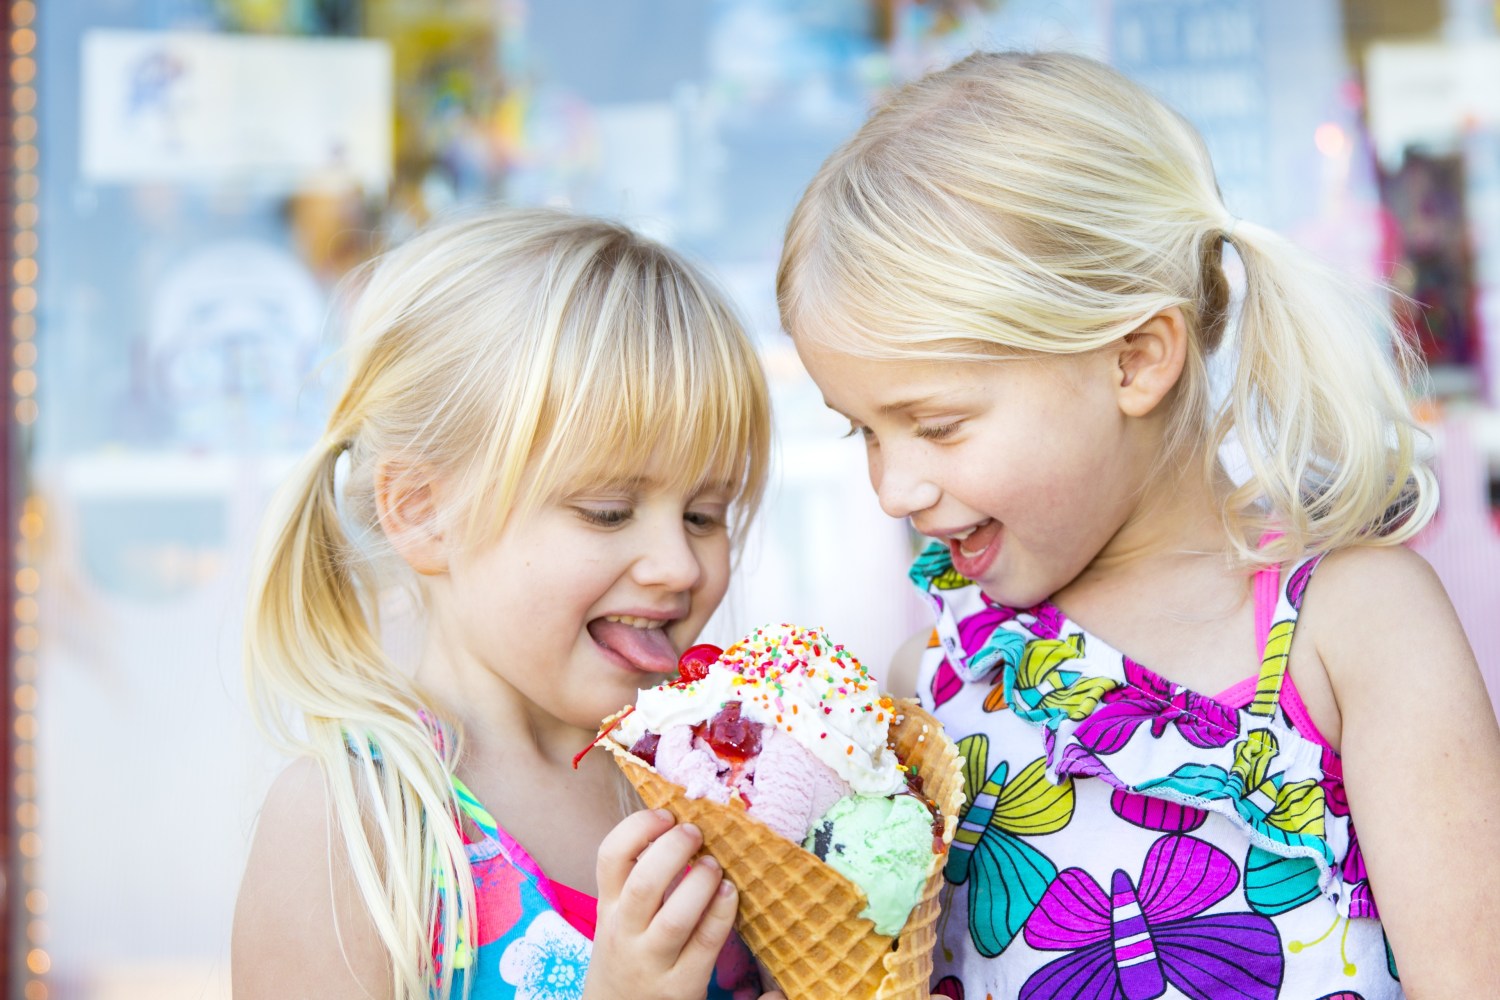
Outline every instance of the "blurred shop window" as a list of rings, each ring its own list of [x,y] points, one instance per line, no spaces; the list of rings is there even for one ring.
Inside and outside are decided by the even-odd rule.
[[[1433,433],[1435,466],[1441,485],[1440,507],[1434,523],[1413,545],[1433,563],[1455,603],[1496,703],[1500,707],[1500,620],[1493,612],[1500,600],[1500,315],[1500,22],[1500,8],[1481,0],[1420,0],[1408,3],[1347,1],[1349,50],[1366,97],[1366,117],[1380,180],[1386,276],[1407,297],[1394,308],[1430,363],[1434,398],[1424,413]]]
[[[1385,277],[1393,260],[1414,296],[1440,307],[1410,320],[1448,360],[1475,418],[1445,437],[1440,464],[1449,496],[1474,494],[1466,513],[1448,505],[1444,525],[1488,518],[1486,458],[1500,468],[1500,422],[1478,401],[1500,374],[1500,144],[1487,103],[1473,128],[1411,83],[1459,62],[1441,37],[1458,11],[1494,7],[1468,0],[507,0],[72,0],[39,5],[41,131],[38,346],[39,412],[27,459],[40,528],[37,739],[40,862],[51,1000],[226,999],[229,917],[255,809],[279,763],[252,728],[240,682],[240,616],[251,541],[268,492],[322,424],[344,281],[384,245],[455,205],[496,198],[618,216],[703,261],[736,299],[762,349],[774,393],[781,466],[727,603],[705,638],[797,614],[830,628],[878,670],[926,612],[901,582],[915,539],[880,512],[867,483],[863,451],[825,407],[779,327],[772,280],[785,222],[805,183],[887,88],[981,48],[1067,48],[1108,59],[1182,107],[1205,133],[1235,212],[1285,231],[1359,273]],[[1466,616],[1492,616],[1496,555],[1457,539],[1450,588]],[[1380,66],[1380,47],[1421,44],[1436,51]],[[80,816],[108,817],[109,851],[99,850],[100,826]],[[1500,693],[1500,633],[1489,678]]]
[[[1407,298],[1396,305],[1402,324],[1440,378],[1456,371],[1477,374],[1480,357],[1479,334],[1473,310],[1476,294],[1469,240],[1463,157],[1456,155],[1432,155],[1408,148],[1399,167],[1382,175],[1382,199],[1391,214],[1391,282]]]
[[[249,552],[262,506],[294,455],[317,435],[328,403],[326,361],[340,326],[344,281],[379,248],[455,205],[499,197],[621,217],[705,261],[736,297],[766,351],[784,442],[780,483],[712,636],[798,612],[851,639],[877,668],[916,625],[920,602],[901,585],[911,539],[880,511],[865,483],[864,457],[813,393],[777,323],[771,282],[785,219],[806,180],[892,78],[867,0],[364,0],[73,0],[45,6],[39,60],[44,78],[39,340],[40,410],[27,463],[41,530],[36,748],[40,851],[33,886],[45,896],[45,990],[53,1000],[227,998],[228,924],[255,810],[280,763],[253,729],[240,678],[240,620]],[[77,802],[110,819],[110,851],[97,850],[98,824],[80,822]],[[890,580],[878,594],[847,587],[845,578]]]

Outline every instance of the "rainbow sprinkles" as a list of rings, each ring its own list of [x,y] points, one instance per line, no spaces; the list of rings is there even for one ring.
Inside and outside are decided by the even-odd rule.
[[[701,677],[642,691],[633,712],[622,719],[612,737],[628,748],[649,730],[659,732],[674,724],[698,725],[706,721],[731,702],[739,702],[743,719],[785,730],[832,769],[860,795],[891,795],[906,787],[904,771],[886,742],[896,706],[890,697],[883,694],[860,660],[817,628],[785,624],[760,628],[726,649]]]

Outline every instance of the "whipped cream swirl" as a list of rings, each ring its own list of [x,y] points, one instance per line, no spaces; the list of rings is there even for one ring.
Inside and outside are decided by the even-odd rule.
[[[729,702],[740,702],[740,717],[784,730],[842,778],[859,795],[887,796],[905,789],[905,777],[887,740],[895,708],[859,660],[819,629],[785,625],[762,627],[729,648],[709,668],[706,677],[686,683],[677,682],[642,691],[634,709],[609,736],[629,748],[647,731],[660,734],[675,724],[695,725],[707,721]]]

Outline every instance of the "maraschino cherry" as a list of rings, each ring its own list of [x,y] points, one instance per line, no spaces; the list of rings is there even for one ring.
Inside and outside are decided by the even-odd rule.
[[[700,680],[707,676],[710,666],[719,659],[723,652],[721,648],[709,643],[701,643],[693,646],[684,651],[679,658],[678,671],[680,679],[685,682]]]

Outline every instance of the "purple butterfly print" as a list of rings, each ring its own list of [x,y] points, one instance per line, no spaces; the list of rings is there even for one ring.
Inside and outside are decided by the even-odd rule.
[[[1345,857],[1340,868],[1340,874],[1345,884],[1350,886],[1349,916],[1357,918],[1362,917],[1379,919],[1380,913],[1368,881],[1368,875],[1356,828],[1351,820],[1348,828],[1349,842]]]
[[[1324,790],[1325,803],[1332,814],[1338,816],[1349,816],[1349,808],[1342,770],[1341,759],[1337,752],[1328,747],[1322,747],[1320,766],[1325,777],[1318,783]]]
[[[1066,618],[1057,607],[1047,602],[1027,608],[1018,608],[1001,605],[985,596],[986,603],[1007,616],[1002,621],[1012,620],[1024,616],[1030,616],[1034,620],[1028,629],[1036,638],[1054,640],[1060,638]]]
[[[1209,815],[1206,811],[1172,801],[1116,789],[1111,795],[1111,807],[1116,815],[1132,824],[1146,829],[1174,833],[1187,832],[1201,827]]]
[[[1348,846],[1338,872],[1344,883],[1352,888],[1350,892],[1350,916],[1378,918],[1379,912],[1367,882],[1368,876],[1357,831],[1351,818],[1348,828]],[[1318,783],[1322,788],[1328,810],[1333,816],[1347,817],[1350,813],[1346,790],[1341,770],[1341,757],[1326,745],[1322,750],[1321,766],[1325,777]]]
[[[1320,556],[1307,561],[1294,572],[1288,580],[1286,587],[1286,596],[1288,601],[1293,608],[1300,611],[1306,588],[1314,571],[1323,558]]]
[[[1011,608],[1000,605],[986,595],[982,595],[984,604],[982,609],[958,622],[959,644],[970,655],[982,648],[998,627],[1016,618],[1018,612]]]
[[[1123,748],[1142,724],[1150,722],[1152,737],[1160,739],[1169,725],[1174,726],[1186,741],[1199,748],[1218,748],[1229,744],[1238,735],[1237,714],[1234,709],[1164,680],[1127,657],[1123,659],[1126,684],[1105,693],[1098,707],[1075,731],[1078,741],[1097,753],[1110,754]]]
[[[944,704],[957,694],[963,687],[962,681],[945,655],[939,664],[932,681],[931,692],[933,699],[933,707],[938,707]]]
[[[1122,791],[1129,791],[1128,787],[1120,780],[1098,756],[1077,743],[1067,743],[1059,757],[1056,753],[1056,735],[1049,727],[1043,729],[1044,746],[1049,761],[1056,760],[1055,769],[1060,779],[1072,776],[1096,777]]]
[[[965,995],[962,983],[955,977],[950,975],[942,978],[934,989],[933,995],[943,997],[949,1000],[964,1000]]]
[[[1135,792],[1121,781],[1100,758],[1076,743],[1069,743],[1055,763],[1059,779],[1075,776],[1096,777],[1112,786],[1111,807],[1115,814],[1128,822],[1146,829],[1170,833],[1181,833],[1197,829],[1207,820],[1207,811],[1173,801]],[[1044,729],[1044,741],[1049,761],[1055,757],[1056,735],[1049,729]]]
[[[1098,756],[1076,743],[1069,743],[1056,761],[1056,771],[1060,779],[1073,776],[1096,777],[1112,786],[1111,807],[1115,814],[1128,822],[1146,829],[1170,833],[1188,832],[1202,826],[1208,815],[1207,811],[1170,800],[1136,792],[1123,782]],[[1049,760],[1054,759],[1056,736],[1049,728],[1043,734]]]
[[[1034,619],[1027,629],[1034,637],[1044,639],[1059,639],[1065,619],[1061,612],[1052,605],[1046,603],[1028,608],[1017,608],[1000,604],[987,595],[981,594],[984,607],[959,623],[960,643],[965,650],[973,651],[980,649],[997,627],[1025,616]]]
[[[1227,854],[1192,836],[1176,834],[1160,838],[1148,849],[1138,886],[1122,869],[1113,874],[1109,895],[1082,869],[1066,869],[1054,879],[1024,927],[1026,942],[1037,950],[1071,951],[1035,972],[1020,989],[1019,1000],[1050,1000],[1065,997],[1081,1000],[1148,1000],[1165,995],[1168,983],[1195,1000],[1233,996],[1259,1000],[1275,1000],[1284,973],[1280,939],[1271,918],[1249,912],[1201,915],[1236,889],[1240,875]]]

